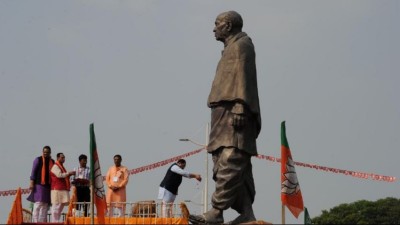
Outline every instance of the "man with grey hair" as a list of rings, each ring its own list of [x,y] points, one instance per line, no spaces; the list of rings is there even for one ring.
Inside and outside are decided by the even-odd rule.
[[[223,211],[231,208],[238,212],[239,216],[228,223],[235,224],[256,221],[252,206],[255,196],[255,188],[252,170],[251,157],[257,155],[256,141],[261,129],[261,120],[258,93],[256,67],[254,46],[250,37],[242,31],[243,21],[240,15],[234,11],[228,11],[217,16],[214,31],[216,40],[223,42],[224,46],[208,99],[208,105],[211,109],[211,129],[209,143],[206,150],[212,155],[214,165],[213,172],[213,177],[216,187],[215,191],[212,196],[212,209],[201,215],[189,215],[189,221],[195,224],[224,223]]]

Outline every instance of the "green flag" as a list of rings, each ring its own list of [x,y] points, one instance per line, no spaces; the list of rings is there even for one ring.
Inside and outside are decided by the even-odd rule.
[[[94,202],[96,206],[97,210],[97,216],[99,225],[100,224],[104,224],[105,222],[105,213],[107,209],[106,202],[106,198],[103,183],[103,178],[101,174],[101,171],[99,157],[98,155],[96,142],[94,130],[94,123],[90,124],[90,149],[91,177],[91,181],[94,186]]]

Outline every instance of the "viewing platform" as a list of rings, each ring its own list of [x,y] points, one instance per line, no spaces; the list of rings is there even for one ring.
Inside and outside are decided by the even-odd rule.
[[[106,215],[104,219],[104,224],[189,224],[189,220],[188,220],[190,213],[185,203],[183,202],[170,204],[170,212],[168,217],[164,217],[162,212],[163,207],[162,203],[151,200],[146,201],[130,202],[122,202],[114,203],[124,206],[124,215],[120,216],[116,214],[110,215]],[[75,202],[75,194],[72,195],[71,200],[67,208],[67,212],[62,214],[62,222],[42,222],[36,223],[32,221],[32,213],[30,210],[22,208],[21,189],[19,188],[8,218],[7,224],[45,224],[49,225],[66,224],[92,224],[92,218],[90,217],[91,207],[91,203]],[[242,224],[272,224],[261,220],[244,223]],[[83,206],[87,206],[89,215],[85,217],[83,210],[76,210],[76,208],[83,209]],[[93,219],[94,224],[98,224],[98,219],[95,213]],[[51,214],[48,214],[47,221],[51,221]]]

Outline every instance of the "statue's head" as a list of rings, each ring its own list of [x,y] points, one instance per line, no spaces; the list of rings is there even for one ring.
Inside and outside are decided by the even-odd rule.
[[[230,36],[242,31],[243,23],[242,16],[241,18],[240,14],[234,11],[228,11],[222,13],[218,15],[215,22],[215,26],[213,30],[214,33],[217,40],[223,42]]]

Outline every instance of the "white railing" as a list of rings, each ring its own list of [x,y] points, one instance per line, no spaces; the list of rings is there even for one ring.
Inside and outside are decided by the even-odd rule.
[[[116,218],[120,217],[131,218],[188,218],[189,212],[184,202],[165,205],[163,203],[150,200],[151,201],[127,202],[115,202],[110,204],[107,212],[106,217],[111,217]],[[90,217],[91,208],[90,203],[84,202],[72,202],[73,207],[72,212],[72,217]],[[24,209],[23,215],[24,219],[24,222],[32,222],[32,213],[29,209]],[[61,216],[61,221],[65,221],[67,217],[67,212],[63,212]],[[51,209],[50,207],[47,217],[47,221],[50,222],[51,220]],[[122,209],[122,211],[115,210],[111,213],[110,207],[117,207]],[[68,207],[64,207],[64,209],[68,209]],[[85,214],[85,208],[87,209]]]
[[[140,217],[167,218],[175,218],[188,216],[188,211],[184,203],[176,203],[165,205],[163,203],[152,201],[126,202],[114,202],[108,205],[108,211],[105,217]],[[84,217],[85,215],[89,217],[91,211],[90,207],[90,203],[82,202],[74,202],[74,208],[72,211],[72,217]],[[85,213],[85,207],[87,209],[87,213]]]

